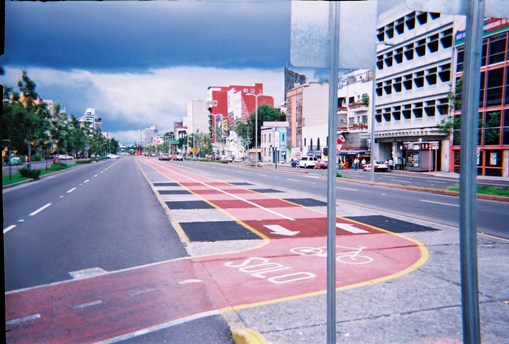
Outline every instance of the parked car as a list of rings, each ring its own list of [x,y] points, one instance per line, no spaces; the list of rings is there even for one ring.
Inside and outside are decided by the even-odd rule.
[[[379,160],[374,162],[374,172],[381,171],[387,172],[389,169],[388,165],[386,164],[385,163],[385,162]],[[371,163],[367,163],[367,164],[362,165],[362,170],[365,171],[370,171],[371,169]]]
[[[23,160],[19,157],[18,156],[14,156],[10,158],[10,160],[5,162],[5,165],[21,165],[23,164]]]
[[[302,168],[311,168],[315,166],[318,160],[318,158],[313,156],[302,156],[299,162],[299,167]]]
[[[159,160],[164,161],[169,161],[171,158],[169,154],[167,153],[161,153],[159,156]]]
[[[328,167],[328,161],[320,159],[316,162],[316,163],[314,167],[316,169],[327,169]]]
[[[72,160],[73,158],[73,157],[66,154],[60,154],[57,156],[58,160]]]

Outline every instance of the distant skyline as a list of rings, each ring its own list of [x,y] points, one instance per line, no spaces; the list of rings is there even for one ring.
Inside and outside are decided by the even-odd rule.
[[[315,79],[314,70],[295,69],[290,63],[291,1],[190,1],[122,1],[100,2],[95,1],[35,2],[7,1],[6,8],[5,53],[0,59],[6,73],[1,78],[2,84],[16,88],[22,70],[26,70],[30,78],[36,82],[38,94],[44,99],[58,100],[69,115],[82,116],[87,108],[94,108],[103,120],[103,129],[122,143],[131,144],[139,137],[139,130],[156,124],[162,133],[173,129],[173,123],[185,117],[187,103],[196,98],[206,99],[208,86],[264,84],[264,93],[273,96],[277,105],[284,97],[284,66],[306,75],[309,81]]]

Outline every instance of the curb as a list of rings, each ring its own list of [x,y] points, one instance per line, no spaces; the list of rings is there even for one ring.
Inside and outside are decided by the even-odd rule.
[[[232,337],[235,343],[238,344],[266,344],[267,342],[264,337],[264,336],[257,332],[253,330],[249,329],[245,329],[233,330],[232,328]]]

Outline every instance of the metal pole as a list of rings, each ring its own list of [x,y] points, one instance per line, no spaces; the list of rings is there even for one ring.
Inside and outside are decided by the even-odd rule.
[[[336,344],[336,187],[336,148],[332,149],[337,140],[337,125],[338,85],[339,47],[339,2],[330,2],[329,6],[330,40],[331,38],[330,51],[329,82],[329,123],[328,130],[329,144],[327,190],[327,343],[332,344]]]
[[[484,0],[471,0],[466,19],[465,56],[465,67],[463,75],[463,82],[461,118],[460,187],[460,255],[462,302],[463,336],[463,343],[480,343],[480,327],[479,308],[476,229],[477,223],[476,197],[477,187],[476,181],[477,171],[477,152],[479,99],[480,69],[484,12],[485,7]]]
[[[374,156],[375,134],[375,108],[376,86],[376,61],[373,67],[372,80],[372,93],[371,106],[370,135],[371,139],[370,160],[370,178],[371,182],[375,182],[374,161]]]
[[[258,96],[260,96],[255,94],[255,167],[259,166],[258,165]]]

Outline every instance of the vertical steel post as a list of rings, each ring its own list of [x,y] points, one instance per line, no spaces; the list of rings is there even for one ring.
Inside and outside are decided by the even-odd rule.
[[[374,156],[375,134],[375,108],[376,86],[376,60],[373,66],[372,81],[372,91],[371,108],[370,131],[371,142],[370,157],[370,178],[371,182],[375,182],[374,161]]]
[[[477,235],[476,231],[477,223],[476,197],[477,187],[476,179],[477,175],[477,158],[478,124],[480,71],[484,10],[484,0],[471,0],[466,19],[465,56],[465,67],[463,75],[463,83],[461,117],[460,190],[460,255],[462,302],[463,336],[464,343],[480,343],[480,330],[477,257]]]
[[[329,30],[331,42],[330,47],[329,86],[329,120],[328,131],[329,143],[327,190],[327,343],[332,344],[336,344],[336,187],[336,153],[337,127],[338,72],[339,64],[339,2],[330,2],[329,5],[330,26]]]

